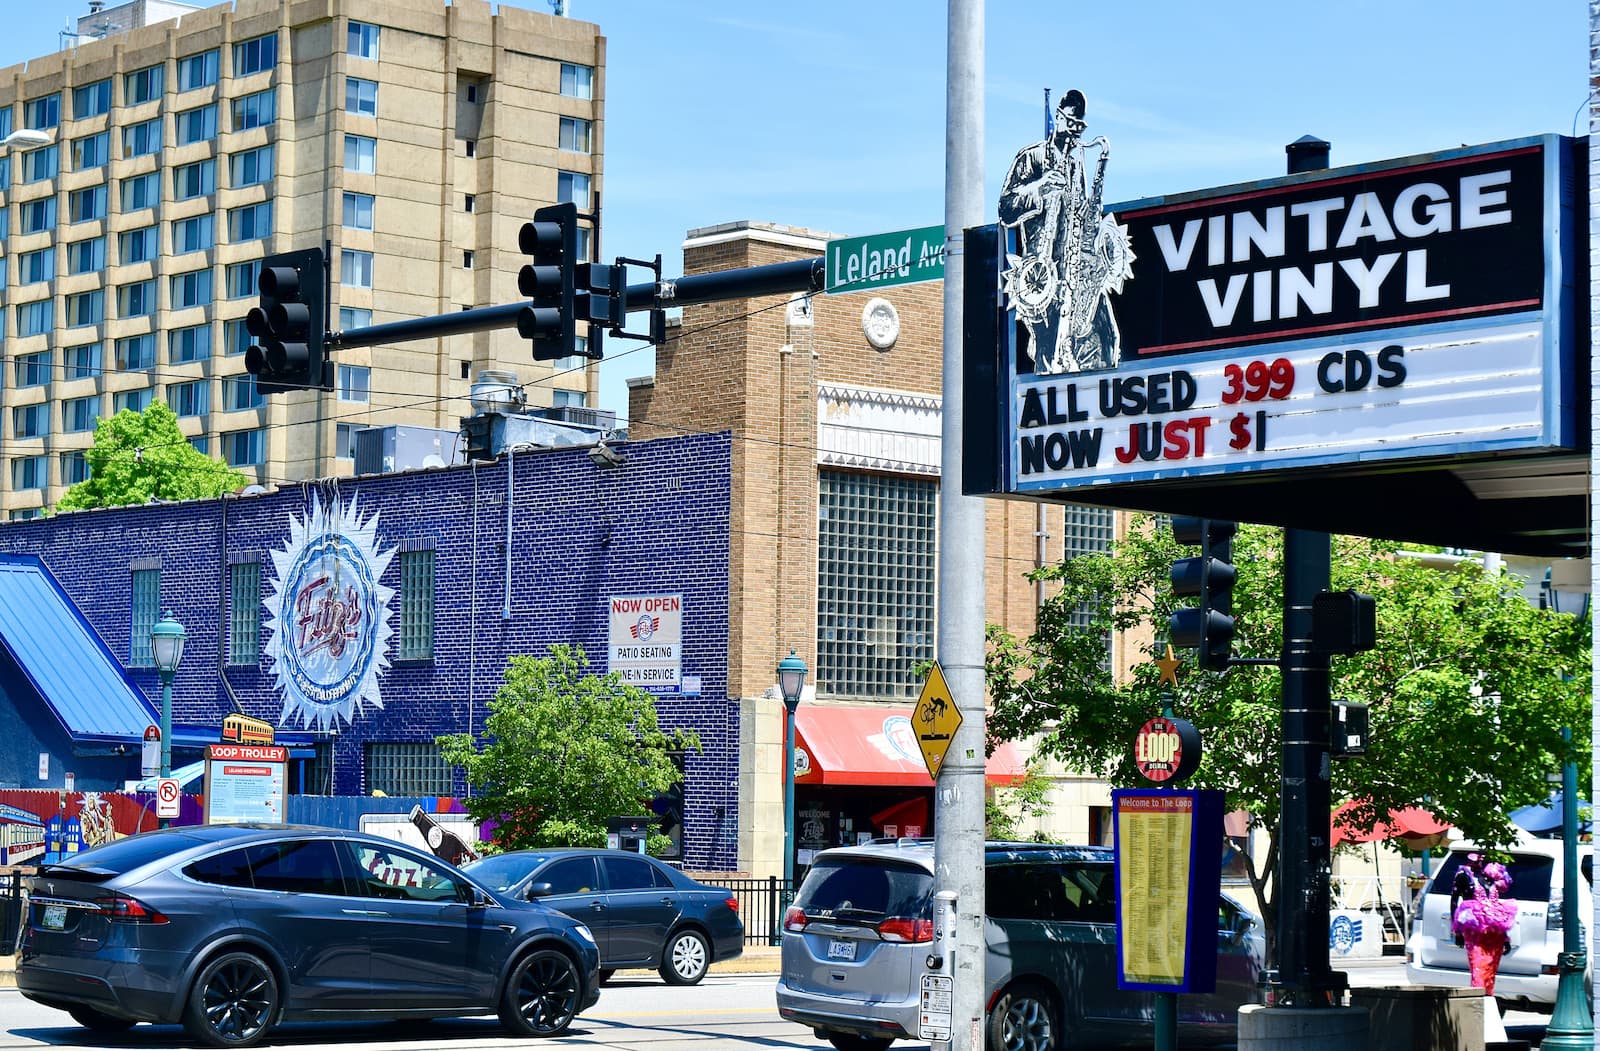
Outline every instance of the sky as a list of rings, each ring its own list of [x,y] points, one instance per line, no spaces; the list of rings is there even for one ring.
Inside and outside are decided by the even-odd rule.
[[[1471,0],[1352,0],[1315,4],[1283,0],[1129,0],[1091,5],[1060,0],[988,0],[986,6],[983,143],[987,221],[993,221],[1000,181],[1016,151],[1043,136],[1044,91],[1082,90],[1087,99],[1087,138],[1104,134],[1112,145],[1104,200],[1118,202],[1282,175],[1285,145],[1308,133],[1331,143],[1334,167],[1547,133],[1570,134],[1588,93],[1588,4],[1577,0]],[[666,277],[681,274],[681,243],[691,230],[737,220],[773,222],[836,235],[860,235],[940,224],[944,217],[946,5],[935,0],[812,0],[803,4],[754,0],[568,0],[567,16],[599,24],[607,39],[601,254],[663,259]],[[61,29],[88,9],[86,0],[0,0],[8,19],[0,66],[54,50]],[[626,414],[626,378],[653,373],[653,354],[610,340],[602,367],[601,406]],[[540,0],[519,5],[548,11]]]

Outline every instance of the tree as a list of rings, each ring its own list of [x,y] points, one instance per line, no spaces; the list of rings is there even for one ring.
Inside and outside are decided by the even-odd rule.
[[[598,675],[586,671],[589,663],[582,648],[556,644],[543,659],[522,655],[511,658],[502,685],[490,702],[481,740],[465,733],[436,738],[446,761],[465,770],[474,793],[463,803],[474,819],[497,822],[496,843],[506,849],[564,846],[604,846],[607,818],[645,813],[652,798],[683,779],[671,754],[700,747],[697,735],[688,730],[661,731],[651,695],[622,681],[617,673]]]
[[[249,481],[245,475],[198,451],[180,431],[175,413],[161,401],[154,401],[141,413],[126,408],[98,422],[92,446],[84,453],[91,471],[90,477],[71,486],[56,505],[58,512],[143,503],[153,500],[209,499],[238,489]]]
[[[1421,805],[1477,841],[1505,845],[1515,836],[1507,811],[1547,797],[1546,775],[1571,758],[1587,770],[1590,753],[1562,741],[1562,726],[1587,727],[1590,717],[1589,620],[1539,609],[1521,597],[1519,582],[1466,558],[1444,572],[1397,553],[1399,546],[1385,541],[1335,537],[1333,589],[1354,588],[1377,597],[1378,648],[1360,655],[1333,658],[1332,696],[1370,704],[1371,731],[1367,755],[1332,763],[1332,799],[1358,803],[1351,821],[1367,829],[1391,808]],[[1130,751],[1138,725],[1162,710],[1158,668],[1139,661],[1127,676],[1115,676],[1106,659],[1109,632],[1132,632],[1152,658],[1164,652],[1167,616],[1176,605],[1167,576],[1173,559],[1189,554],[1147,516],[1137,516],[1127,538],[1104,554],[1081,556],[1036,573],[1060,589],[1042,606],[1036,633],[1026,641],[991,627],[988,679],[994,702],[989,734],[1003,740],[1042,734],[1041,750],[1075,770],[1094,773],[1119,785],[1140,785]],[[1233,667],[1223,676],[1195,671],[1191,653],[1173,699],[1176,714],[1193,722],[1204,738],[1205,759],[1187,786],[1225,790],[1229,810],[1244,809],[1266,834],[1266,851],[1248,858],[1250,879],[1271,940],[1275,937],[1280,779],[1280,676],[1277,667]],[[1234,541],[1236,655],[1276,658],[1281,654],[1282,532],[1246,525]]]

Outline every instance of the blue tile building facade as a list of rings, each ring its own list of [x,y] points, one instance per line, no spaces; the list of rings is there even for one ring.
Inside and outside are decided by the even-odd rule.
[[[174,723],[216,727],[235,709],[293,730],[303,729],[298,718],[289,723],[267,651],[269,612],[260,604],[262,656],[250,664],[229,663],[232,566],[259,561],[262,602],[272,594],[273,552],[285,550],[294,523],[307,520],[316,505],[355,504],[363,521],[376,513],[376,542],[387,551],[433,550],[432,656],[421,660],[397,660],[398,600],[390,602],[390,665],[379,679],[382,707],[365,706],[333,733],[316,734],[323,784],[306,790],[354,796],[370,794],[369,747],[376,743],[430,745],[437,734],[482,729],[482,721],[511,655],[541,655],[555,642],[582,645],[595,671],[606,671],[611,596],[681,594],[683,691],[655,693],[661,724],[696,730],[703,748],[685,756],[683,856],[692,869],[734,869],[737,861],[740,706],[728,697],[730,438],[726,432],[629,443],[621,467],[598,467],[581,449],[515,451],[494,461],[397,474],[311,482],[251,496],[81,512],[0,526],[0,551],[38,555],[120,661],[133,665],[134,571],[159,570],[159,602],[186,627],[188,642],[174,687]],[[157,701],[160,686],[155,668],[129,666],[136,684]],[[401,557],[391,558],[380,583],[400,592]],[[457,769],[452,790],[467,792]],[[127,776],[137,777],[137,753]]]

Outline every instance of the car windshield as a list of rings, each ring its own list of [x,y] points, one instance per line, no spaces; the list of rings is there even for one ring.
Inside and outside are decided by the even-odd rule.
[[[482,884],[496,891],[506,891],[522,879],[534,868],[547,859],[545,855],[508,854],[488,857],[465,866],[463,870]]]
[[[931,915],[930,902],[933,886],[933,876],[919,866],[872,857],[852,857],[822,858],[811,868],[798,892],[796,903],[808,916],[871,920],[887,917],[919,917]]]

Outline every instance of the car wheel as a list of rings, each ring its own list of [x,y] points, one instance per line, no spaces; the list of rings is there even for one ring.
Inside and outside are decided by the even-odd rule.
[[[850,1033],[844,1033],[832,1032],[827,1035],[827,1040],[839,1051],[885,1051],[893,1042],[893,1038],[884,1038],[864,1036]]]
[[[603,968],[598,971],[598,982],[603,985],[609,981],[615,973],[615,969],[611,968]]]
[[[1055,1012],[1050,997],[1036,986],[1024,985],[1007,990],[995,1004],[989,1018],[988,1051],[1055,1051],[1058,1041],[1054,1022]]]
[[[703,935],[693,930],[683,930],[671,936],[666,944],[659,972],[667,984],[689,986],[699,983],[707,973],[711,956],[709,944]]]
[[[68,1014],[81,1026],[96,1033],[112,1033],[123,1032],[131,1028],[136,1024],[135,1020],[106,1014],[92,1007],[80,1005],[68,1008]]]
[[[558,1035],[568,1027],[578,1012],[582,983],[576,966],[567,954],[554,949],[537,949],[519,960],[512,972],[502,995],[499,1016],[505,1028],[517,1035],[545,1037]]]
[[[273,1023],[280,1005],[277,980],[270,966],[258,956],[247,952],[231,952],[218,957],[202,969],[191,990],[183,1024],[193,1038],[210,1046],[236,1048],[252,1046],[263,1038]]]

